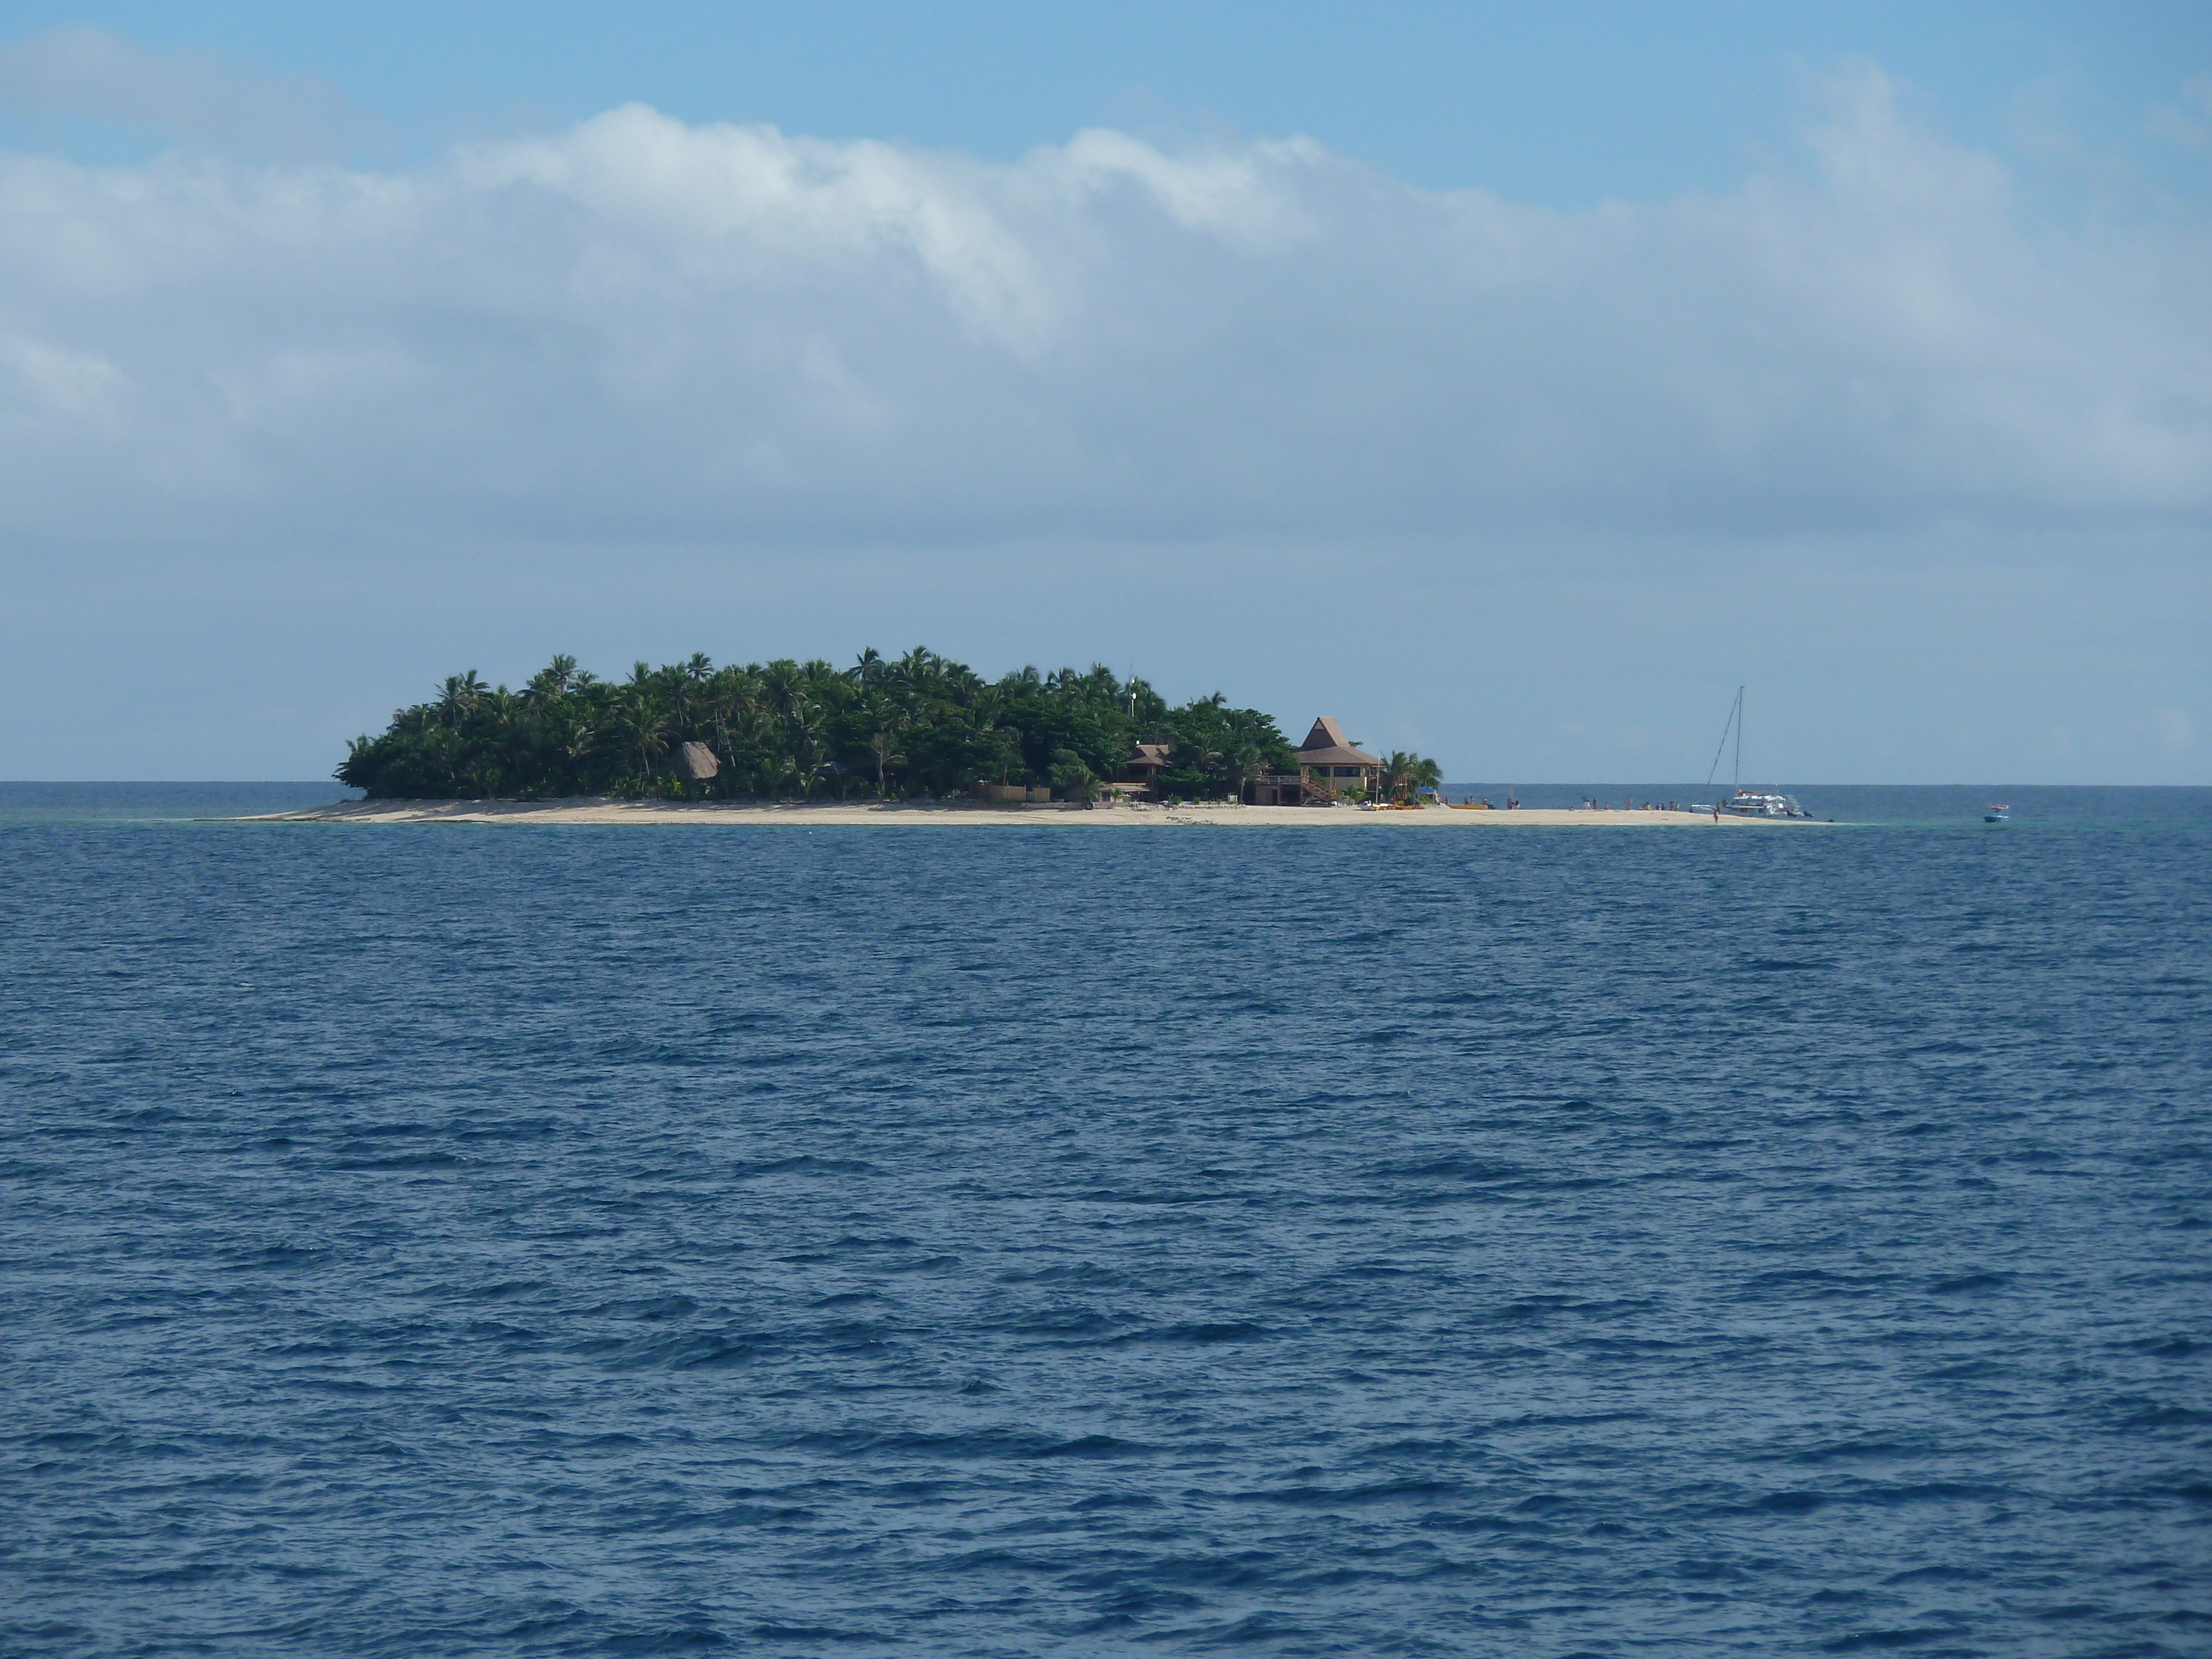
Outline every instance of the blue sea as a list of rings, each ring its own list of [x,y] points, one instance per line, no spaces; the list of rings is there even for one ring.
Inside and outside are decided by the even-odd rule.
[[[331,786],[0,786],[0,1651],[9,1655],[2201,1655],[2212,1651],[2212,790],[1796,790],[1824,826],[1397,833],[244,825],[193,820],[330,799]],[[1688,786],[1571,787],[1561,798],[1692,795]]]

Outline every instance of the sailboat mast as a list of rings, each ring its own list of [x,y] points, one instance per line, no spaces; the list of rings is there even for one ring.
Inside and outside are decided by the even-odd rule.
[[[1732,702],[1706,781],[1706,787],[1710,787],[1717,771],[1718,761],[1726,751],[1731,729],[1736,729],[1738,735],[1738,746],[1736,767],[1740,787],[1741,726],[1740,718],[1743,688],[1740,686],[1737,698]]]
[[[1744,687],[1740,684],[1735,708],[1735,731],[1736,739],[1735,760],[1735,787],[1737,793],[1741,793],[1741,760],[1743,731]]]

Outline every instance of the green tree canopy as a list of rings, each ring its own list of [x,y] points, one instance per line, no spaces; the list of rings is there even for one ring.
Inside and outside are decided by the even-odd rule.
[[[1443,778],[1438,763],[1410,751],[1393,750],[1385,762],[1381,776],[1382,793],[1392,799],[1401,801],[1421,788],[1441,789]]]
[[[640,661],[623,680],[601,680],[562,654],[514,692],[486,684],[474,671],[447,679],[432,700],[398,710],[383,733],[356,738],[334,775],[374,799],[618,797],[791,799],[939,795],[963,793],[984,781],[1046,785],[1079,793],[1119,774],[1139,741],[1170,744],[1172,769],[1163,784],[1185,797],[1226,798],[1261,771],[1292,769],[1291,752],[1271,716],[1229,706],[1220,693],[1173,708],[1141,679],[1121,680],[1103,665],[1042,673],[1031,666],[988,682],[969,667],[919,647],[893,659],[869,649],[846,670],[820,660],[716,666],[704,654],[656,668]],[[711,781],[687,782],[678,761],[686,743],[703,744],[720,764]]]

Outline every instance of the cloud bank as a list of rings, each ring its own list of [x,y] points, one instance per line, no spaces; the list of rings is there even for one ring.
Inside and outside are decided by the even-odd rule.
[[[1802,150],[1724,194],[1565,212],[1410,186],[1299,139],[1172,151],[1101,130],[1011,161],[679,122],[629,106],[544,138],[475,145],[402,172],[180,153],[119,168],[0,152],[0,776],[309,776],[457,667],[514,680],[562,649],[617,672],[633,657],[828,655],[927,642],[991,671],[1106,659],[1190,696],[1220,687],[1296,726],[1332,711],[1376,741],[1438,753],[1462,779],[1695,779],[1735,684],[1751,682],[1762,775],[1780,779],[2203,780],[2212,710],[2212,245],[2182,216],[2059,226],[2021,209],[2003,167],[1905,118],[1895,88],[1869,69],[1833,82]]]
[[[1435,534],[1523,523],[1703,535],[1973,523],[2206,521],[2212,490],[2212,238],[2177,222],[2063,232],[2021,222],[2001,167],[1906,121],[1890,84],[1870,69],[1832,84],[1803,170],[1765,172],[1730,195],[1562,215],[1470,191],[1425,193],[1294,139],[1175,155],[1106,131],[1001,165],[869,143],[818,143],[760,127],[688,126],[632,106],[545,138],[477,146],[402,174],[174,155],[118,170],[0,155],[0,532],[49,544],[308,536],[931,545],[1054,535],[1194,542],[1220,536]]]

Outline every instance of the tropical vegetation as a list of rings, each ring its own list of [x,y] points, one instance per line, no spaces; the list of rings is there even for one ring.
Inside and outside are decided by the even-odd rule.
[[[1050,787],[1065,798],[1084,799],[1121,771],[1139,742],[1170,744],[1169,766],[1155,781],[1158,792],[1192,799],[1235,797],[1252,777],[1296,769],[1291,750],[1271,716],[1230,705],[1220,693],[1172,708],[1143,679],[1121,679],[1104,666],[1041,673],[1031,666],[991,682],[965,665],[919,647],[893,659],[870,650],[842,670],[820,660],[718,666],[703,655],[654,669],[641,660],[625,680],[602,680],[560,655],[518,690],[485,684],[474,671],[447,678],[434,699],[398,710],[382,734],[356,738],[334,775],[374,799],[620,797],[641,798],[892,799],[963,793],[985,782]],[[703,744],[717,763],[713,777],[696,781],[682,762],[686,744]]]
[[[1384,762],[1380,780],[1381,793],[1391,800],[1404,801],[1421,792],[1441,792],[1443,778],[1438,763],[1410,751],[1393,750]]]

